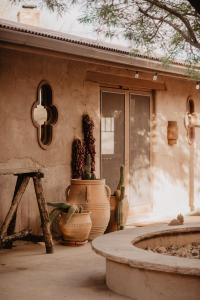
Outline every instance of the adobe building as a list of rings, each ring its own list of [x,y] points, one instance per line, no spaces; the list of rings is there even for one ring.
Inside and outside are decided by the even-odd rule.
[[[43,188],[47,201],[65,201],[65,191],[70,182],[71,145],[74,136],[82,137],[81,126],[81,117],[84,112],[88,112],[95,122],[96,153],[96,175],[105,179],[114,192],[118,182],[120,165],[124,163],[126,171],[126,192],[128,196],[130,208],[128,223],[130,224],[138,218],[151,217],[155,218],[173,216],[180,212],[184,214],[200,207],[200,129],[192,128],[186,130],[183,119],[187,113],[200,112],[200,91],[196,82],[187,76],[187,66],[180,63],[175,63],[165,66],[157,58],[131,54],[127,49],[104,44],[99,44],[93,41],[33,26],[1,19],[0,24],[0,142],[1,146],[0,155],[0,177],[0,222],[2,222],[8,210],[13,195],[16,177],[11,175],[9,170],[40,170],[44,171]],[[38,210],[32,185],[30,184],[24,195],[23,204],[18,212],[18,228],[30,227],[38,231]],[[39,107],[39,114],[36,113],[35,107]]]

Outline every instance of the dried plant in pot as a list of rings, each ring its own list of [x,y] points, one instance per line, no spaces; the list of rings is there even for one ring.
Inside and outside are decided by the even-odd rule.
[[[48,203],[48,205],[54,207],[50,214],[50,218],[51,222],[58,222],[58,227],[62,236],[62,240],[63,244],[75,246],[85,244],[88,240],[89,235],[91,230],[92,224],[90,215],[91,213],[87,211],[84,211],[82,207],[77,205],[73,205],[68,203]]]
[[[72,145],[72,160],[71,164],[72,170],[72,174],[71,185],[67,187],[66,193],[67,203],[71,203],[73,204],[80,205],[86,210],[91,211],[92,227],[89,238],[91,240],[104,233],[108,224],[110,217],[110,196],[111,194],[110,189],[105,183],[105,179],[96,179],[95,172],[95,139],[93,135],[94,123],[92,119],[85,113],[82,118],[83,134],[84,138],[82,143],[80,139],[75,138]]]

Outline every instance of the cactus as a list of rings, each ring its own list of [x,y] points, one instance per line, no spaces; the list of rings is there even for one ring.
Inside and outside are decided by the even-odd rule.
[[[125,186],[121,186],[120,192],[119,190],[117,190],[116,197],[118,197],[117,214],[116,218],[117,220],[117,226],[118,230],[120,230],[124,229],[123,218],[123,201],[125,197]]]
[[[91,157],[89,153],[87,156],[87,157],[85,165],[83,171],[82,179],[86,180],[90,180],[91,178]]]
[[[84,180],[91,180],[95,179],[94,174],[93,172],[92,174],[91,167],[91,155],[89,154],[88,153],[87,158],[84,168],[82,178]]]
[[[121,187],[124,186],[124,166],[123,164],[120,168],[120,177],[119,182],[117,187],[118,188],[116,189],[121,191]]]
[[[117,200],[116,218],[117,225],[117,229],[120,230],[124,229],[124,222],[125,218],[124,213],[124,206],[125,190],[124,173],[125,173],[124,166],[123,164],[120,168],[120,177],[119,182],[117,188],[117,189],[114,194]]]

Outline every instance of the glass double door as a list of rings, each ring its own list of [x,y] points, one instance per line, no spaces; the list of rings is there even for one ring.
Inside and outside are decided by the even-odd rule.
[[[150,167],[150,126],[151,104],[151,96],[148,94],[137,93],[125,91],[112,90],[102,90],[101,93],[101,174],[102,178],[106,178],[106,182],[111,188],[113,193],[116,190],[119,179],[119,170],[121,165],[124,164],[126,172],[125,177],[130,206],[134,208],[141,208],[141,212],[151,206]]]

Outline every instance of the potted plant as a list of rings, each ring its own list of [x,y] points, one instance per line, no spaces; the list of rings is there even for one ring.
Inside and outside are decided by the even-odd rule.
[[[110,203],[111,211],[110,218],[108,226],[106,230],[106,234],[107,233],[119,230],[124,229],[125,226],[127,221],[128,216],[129,208],[128,200],[125,194],[124,172],[124,167],[123,164],[120,168],[120,176],[118,185],[116,190],[113,195],[111,195],[110,199]]]
[[[56,222],[58,225],[59,230],[62,236],[62,240],[64,244],[69,245],[81,245],[87,242],[92,225],[90,214],[88,211],[84,211],[82,207],[77,205],[74,205],[66,203],[48,203],[48,205],[54,207],[50,214],[50,219],[51,223]]]
[[[81,205],[85,210],[91,211],[92,227],[89,237],[90,241],[91,240],[104,233],[108,224],[110,217],[110,201],[109,201],[111,193],[109,187],[105,185],[105,179],[96,179],[95,172],[95,139],[93,135],[94,125],[93,121],[88,114],[84,114],[82,118],[83,135],[84,137],[83,142],[78,138],[74,138],[72,145],[72,160],[71,164],[72,174],[71,185],[67,188],[66,192],[67,202],[72,204]]]

